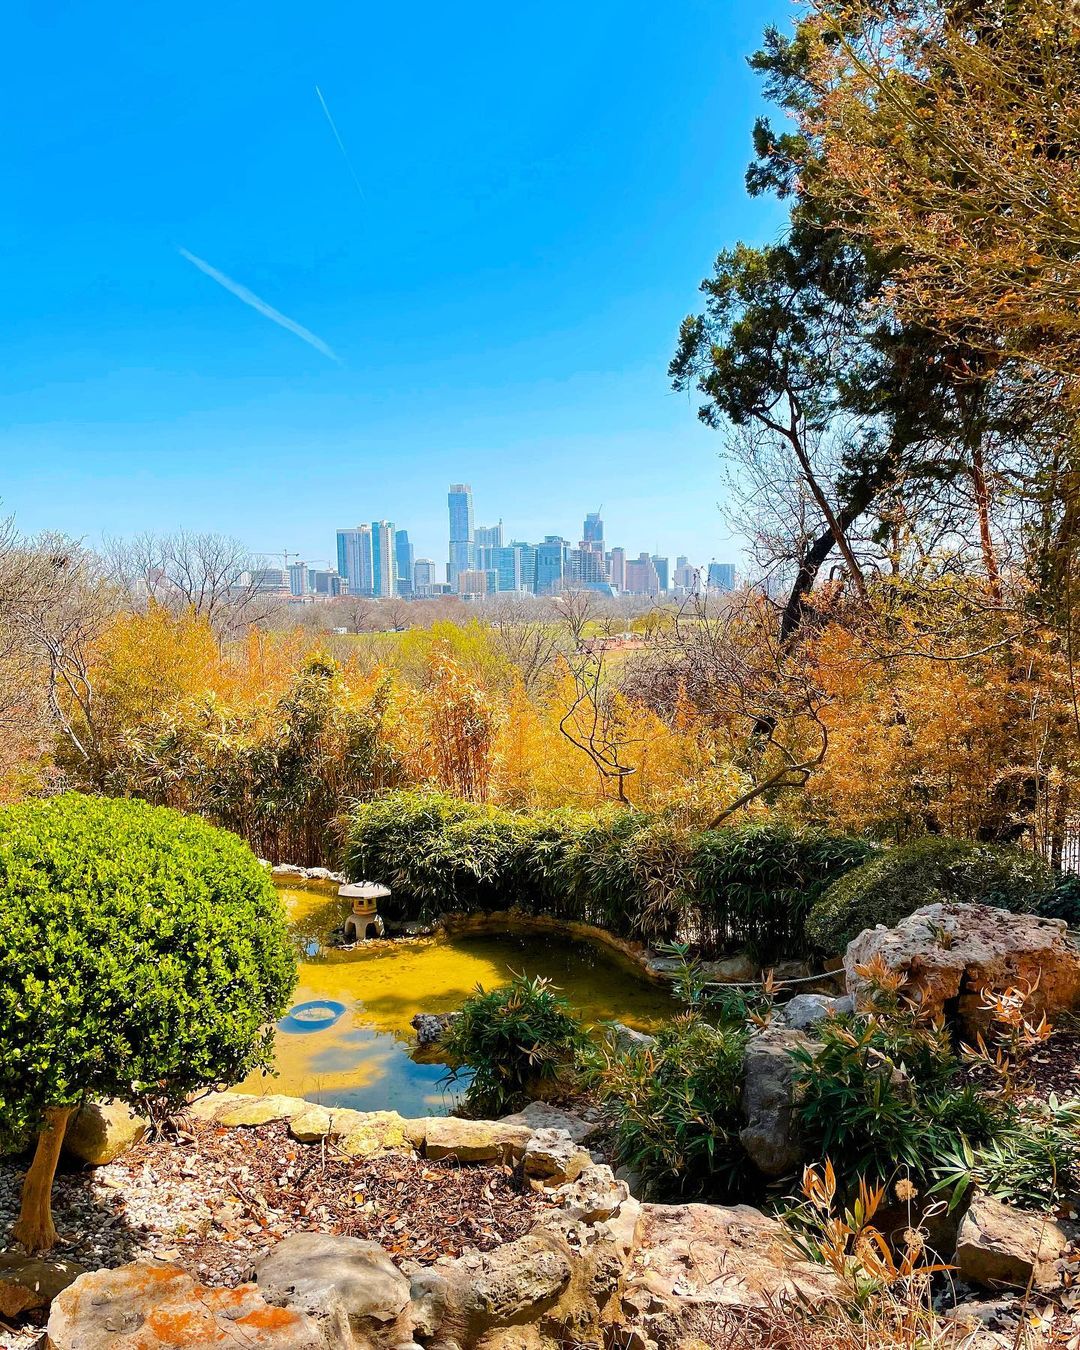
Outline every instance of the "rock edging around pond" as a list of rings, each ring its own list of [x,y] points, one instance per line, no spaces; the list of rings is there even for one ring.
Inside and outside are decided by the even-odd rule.
[[[224,1093],[200,1099],[191,1113],[218,1126],[239,1128],[286,1120],[293,1137],[309,1143],[331,1138],[338,1149],[360,1158],[384,1151],[414,1148],[430,1159],[455,1157],[461,1161],[518,1162],[548,1202],[529,1231],[484,1253],[473,1248],[426,1266],[406,1258],[395,1263],[378,1243],[322,1232],[296,1232],[285,1237],[257,1261],[250,1282],[230,1290],[205,1286],[177,1266],[140,1262],[81,1275],[54,1299],[48,1329],[52,1350],[103,1350],[107,1346],[260,1346],[307,1350],[416,1350],[419,1345],[449,1350],[548,1350],[569,1344],[604,1344],[611,1326],[632,1323],[662,1349],[679,1343],[704,1310],[760,1308],[785,1296],[821,1303],[840,1294],[828,1270],[806,1261],[789,1245],[782,1224],[747,1206],[640,1204],[605,1165],[597,1165],[567,1131],[524,1115],[516,1120],[474,1122],[443,1118],[407,1120],[392,1112],[334,1111],[301,1099]]]

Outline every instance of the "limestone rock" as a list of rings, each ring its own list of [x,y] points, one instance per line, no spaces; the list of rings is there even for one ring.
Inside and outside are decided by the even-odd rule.
[[[410,1301],[410,1284],[379,1244],[357,1238],[305,1231],[289,1236],[272,1248],[256,1266],[255,1277],[261,1293],[268,1302],[310,1314],[318,1321],[341,1325],[343,1319],[350,1329],[366,1340],[392,1328],[401,1333],[392,1337],[395,1342],[407,1339],[408,1327],[401,1318]]]
[[[448,1117],[429,1119],[426,1130],[425,1150],[428,1157],[434,1160],[455,1156],[461,1162],[508,1160],[521,1157],[534,1131],[530,1127],[507,1124],[503,1122],[475,1121]]]
[[[707,981],[740,983],[757,981],[760,973],[759,965],[752,957],[745,953],[741,953],[733,957],[711,962],[703,962],[700,966],[700,977]]]
[[[232,1106],[227,1103],[219,1107],[212,1116],[218,1125],[236,1127],[254,1127],[290,1118],[306,1105],[295,1098],[274,1094],[259,1096],[245,1096],[235,1093],[236,1105]]]
[[[64,1141],[65,1150],[71,1155],[92,1166],[108,1164],[139,1142],[149,1129],[149,1121],[133,1113],[128,1106],[119,1102],[88,1103],[70,1118]]]
[[[445,1269],[453,1288],[452,1300],[457,1304],[459,1317],[476,1331],[534,1320],[555,1304],[571,1280],[572,1272],[567,1254],[547,1234],[531,1234],[485,1253],[468,1251]]]
[[[619,1212],[622,1205],[629,1199],[630,1191],[626,1183],[615,1179],[610,1166],[594,1164],[582,1170],[577,1179],[561,1186],[554,1192],[554,1200],[561,1210],[580,1222],[590,1224],[606,1221]]]
[[[293,1138],[302,1143],[311,1143],[318,1142],[327,1137],[331,1130],[332,1118],[330,1111],[320,1105],[312,1104],[308,1109],[290,1118],[289,1131]]]
[[[273,876],[285,879],[305,879],[308,874],[307,869],[294,864],[275,864],[271,870]]]
[[[745,1126],[740,1132],[740,1141],[754,1165],[767,1177],[780,1177],[792,1171],[804,1158],[793,1099],[794,1065],[790,1057],[790,1051],[808,1043],[802,1032],[777,1028],[768,1030],[751,1038],[746,1049],[742,1109]]]
[[[23,1254],[16,1251],[0,1251],[0,1318],[12,1319],[28,1311],[46,1308],[59,1293],[85,1272],[85,1268],[69,1260],[49,1260]]]
[[[422,1047],[437,1044],[442,1041],[451,1024],[460,1017],[460,1012],[448,1012],[444,1013],[418,1013],[411,1020],[410,1024],[416,1032],[418,1045]]]
[[[185,1350],[213,1346],[218,1350],[325,1350],[329,1345],[315,1321],[306,1314],[268,1304],[254,1285],[248,1284],[232,1289],[204,1287],[176,1267],[133,1263],[116,1269],[95,1271],[81,1276],[54,1298],[47,1328],[50,1350]]]
[[[759,1308],[783,1298],[801,1298],[820,1305],[841,1295],[839,1283],[827,1268],[798,1257],[782,1224],[747,1205],[727,1207],[693,1204],[675,1206],[644,1204],[637,1232],[637,1247],[622,1296],[624,1313],[637,1325],[665,1344],[680,1343],[679,1328],[695,1315],[712,1307]]]
[[[623,1053],[635,1052],[647,1049],[655,1044],[655,1037],[647,1033],[638,1031],[620,1022],[616,1021],[606,1027],[606,1037],[616,1051]]]
[[[1063,1255],[1067,1242],[1066,1234],[1047,1216],[1017,1210],[989,1196],[976,1195],[962,1221],[958,1234],[955,1260],[961,1276],[973,1283],[990,1288],[1001,1285],[1024,1287],[1033,1274],[1037,1285],[1049,1285],[1058,1282],[1054,1263]]]
[[[1080,1007],[1080,949],[1067,933],[1065,922],[974,904],[939,903],[923,907],[892,928],[866,929],[849,944],[844,960],[848,991],[858,999],[865,983],[857,969],[880,957],[888,969],[907,976],[903,995],[933,1017],[954,1009],[961,1030],[969,1039],[988,1025],[980,991],[1027,984],[1034,990],[1029,1007],[1036,1017],[1045,1012],[1051,1019],[1060,1012]]]
[[[828,1017],[839,1015],[853,1011],[855,1001],[848,996],[837,998],[817,993],[798,994],[778,1010],[779,1019],[787,1026],[793,1029],[803,1031],[809,1030]]]
[[[352,1157],[368,1157],[383,1152],[399,1149],[411,1149],[412,1145],[406,1121],[396,1112],[390,1111],[361,1112],[348,1110],[340,1110],[332,1113],[330,1134],[343,1152]]]
[[[591,1162],[591,1157],[587,1152],[576,1145],[566,1130],[557,1128],[541,1128],[533,1133],[526,1143],[524,1155],[524,1168],[526,1175],[556,1185],[574,1181]]]
[[[579,1115],[544,1102],[537,1101],[530,1103],[520,1111],[500,1118],[500,1123],[518,1126],[528,1126],[531,1132],[546,1128],[564,1129],[575,1143],[581,1144],[597,1133],[600,1127],[596,1122],[586,1120]]]

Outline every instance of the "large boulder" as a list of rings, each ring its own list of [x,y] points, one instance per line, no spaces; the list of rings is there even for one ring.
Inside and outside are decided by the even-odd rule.
[[[435,1045],[442,1041],[452,1023],[461,1016],[460,1012],[447,1012],[443,1013],[419,1013],[413,1016],[410,1024],[416,1032],[417,1044],[421,1047]]]
[[[379,1244],[352,1237],[311,1232],[294,1234],[278,1243],[261,1259],[254,1271],[260,1292],[268,1302],[310,1314],[318,1323],[336,1327],[346,1323],[360,1344],[377,1340],[395,1344],[409,1342],[410,1318],[403,1317],[410,1302],[410,1284]]]
[[[65,1136],[64,1147],[67,1153],[88,1165],[97,1166],[110,1163],[142,1139],[149,1128],[149,1121],[135,1114],[125,1104],[118,1102],[88,1103],[70,1118]]]
[[[645,1204],[641,1208],[636,1250],[621,1298],[625,1317],[661,1347],[683,1345],[687,1334],[708,1325],[710,1312],[718,1318],[723,1309],[757,1310],[787,1300],[805,1300],[818,1307],[843,1295],[837,1278],[824,1266],[800,1258],[782,1224],[747,1205],[724,1207],[701,1204],[668,1205]]]
[[[535,1101],[529,1103],[520,1111],[500,1118],[500,1123],[516,1126],[527,1126],[532,1131],[548,1128],[564,1129],[575,1143],[584,1143],[601,1128],[595,1121],[590,1121],[575,1113],[545,1102]]]
[[[95,1271],[81,1276],[55,1297],[46,1329],[50,1350],[180,1350],[242,1350],[327,1350],[330,1345],[316,1321],[305,1313],[270,1305],[252,1283],[229,1289],[202,1286],[177,1267],[134,1263],[116,1269]]]
[[[1069,936],[1064,921],[1014,913],[984,905],[938,903],[919,909],[894,927],[865,930],[848,946],[844,961],[848,990],[859,1000],[869,984],[863,969],[873,961],[904,977],[903,996],[932,1017],[952,1015],[968,1038],[987,1028],[988,1016],[981,992],[987,988],[999,991],[1015,986],[1031,988],[1030,1012],[1036,1017],[1045,1012],[1049,1017],[1080,1007],[1080,949]]]
[[[486,1121],[475,1121],[446,1117],[428,1119],[425,1133],[425,1150],[428,1157],[434,1160],[453,1157],[462,1162],[493,1161],[508,1161],[513,1158],[520,1158],[534,1132],[529,1126]]]
[[[799,1031],[778,1028],[767,1030],[751,1038],[746,1048],[742,1108],[745,1125],[740,1132],[740,1141],[750,1159],[763,1175],[772,1178],[787,1175],[804,1160],[804,1148],[800,1136],[793,1097],[794,1066],[790,1052],[808,1043],[806,1035]]]
[[[630,1195],[629,1189],[625,1182],[615,1178],[610,1167],[603,1164],[593,1164],[583,1170],[575,1180],[562,1185],[555,1190],[553,1198],[560,1210],[575,1220],[587,1224],[605,1222],[617,1214]]]
[[[24,1254],[17,1251],[0,1251],[0,1318],[12,1319],[26,1312],[47,1308],[55,1297],[85,1272],[85,1268],[69,1260],[62,1259],[50,1260]]]
[[[1036,1285],[1047,1286],[1059,1282],[1056,1262],[1063,1256],[1068,1238],[1054,1221],[1046,1216],[1017,1210],[989,1196],[976,1195],[961,1223],[958,1234],[955,1260],[961,1276],[972,1283],[991,1288],[1003,1285],[1025,1287],[1033,1277]]]
[[[591,1155],[576,1144],[566,1130],[558,1128],[542,1128],[532,1134],[526,1144],[523,1159],[524,1173],[528,1176],[552,1186],[574,1181],[591,1162]]]
[[[830,1016],[838,1016],[854,1011],[854,1001],[850,996],[834,997],[819,993],[804,993],[795,996],[778,1010],[778,1020],[791,1029],[808,1032]]]

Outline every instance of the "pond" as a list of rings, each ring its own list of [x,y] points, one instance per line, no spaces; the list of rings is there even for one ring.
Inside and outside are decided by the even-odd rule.
[[[299,975],[290,1015],[279,1024],[275,1053],[276,1076],[252,1074],[238,1090],[303,1096],[327,1105],[366,1110],[393,1109],[406,1117],[445,1114],[454,1107],[465,1083],[447,1084],[445,1065],[414,1059],[415,1035],[409,1022],[416,1013],[456,1010],[479,983],[491,989],[518,972],[551,978],[589,1026],[616,1019],[638,1030],[652,1031],[676,1009],[668,992],[645,981],[592,945],[549,936],[465,937],[436,942],[409,942],[369,949],[339,950],[331,942],[347,911],[347,902],[315,890],[281,889],[293,934],[300,951]]]

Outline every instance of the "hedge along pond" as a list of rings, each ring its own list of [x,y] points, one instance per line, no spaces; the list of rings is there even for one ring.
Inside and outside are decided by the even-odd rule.
[[[326,1105],[366,1110],[393,1109],[405,1116],[443,1115],[453,1108],[468,1082],[463,1077],[450,1087],[445,1064],[414,1059],[415,1034],[409,1022],[415,1013],[455,1011],[480,982],[488,989],[506,983],[513,971],[551,978],[590,1025],[614,1019],[641,1031],[654,1030],[677,1010],[669,992],[637,976],[593,945],[554,937],[512,935],[395,942],[344,950],[333,945],[333,934],[343,924],[349,902],[316,890],[281,889],[300,961],[292,1007],[301,1011],[279,1023],[275,1049],[276,1077],[255,1073],[238,1090],[302,1096]]]

